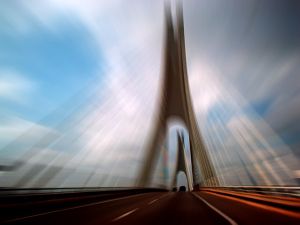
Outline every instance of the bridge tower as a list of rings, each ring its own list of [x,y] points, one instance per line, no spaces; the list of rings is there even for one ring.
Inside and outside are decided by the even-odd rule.
[[[175,172],[172,183],[172,187],[175,187],[177,183],[177,176],[180,171],[184,172],[186,176],[187,180],[187,182],[188,190],[191,191],[193,187],[192,186],[192,181],[190,175],[190,171],[188,165],[184,144],[184,137],[182,133],[180,134],[178,131],[177,136],[177,152]]]
[[[144,187],[148,186],[151,180],[151,176],[159,154],[160,148],[166,137],[167,125],[169,118],[174,117],[182,120],[186,126],[189,134],[190,146],[192,165],[193,185],[202,186],[218,186],[218,181],[212,164],[204,145],[200,134],[192,104],[188,82],[186,60],[184,33],[184,28],[182,7],[177,7],[175,26],[174,26],[170,9],[170,7],[166,7],[166,24],[165,43],[163,67],[163,79],[160,96],[159,108],[154,127],[147,146],[146,155],[140,175],[138,179],[139,186]]]

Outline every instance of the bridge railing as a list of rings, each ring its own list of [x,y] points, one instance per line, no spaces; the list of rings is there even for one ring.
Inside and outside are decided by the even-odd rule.
[[[300,197],[300,187],[298,186],[222,186],[220,187],[204,187],[199,189],[202,190],[206,190],[204,189],[215,190],[220,190],[237,191],[253,193],[256,193],[268,195],[272,195],[289,196]]]

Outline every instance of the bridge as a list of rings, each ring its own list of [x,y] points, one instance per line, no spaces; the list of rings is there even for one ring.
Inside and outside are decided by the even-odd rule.
[[[226,132],[219,118],[215,118],[220,129],[212,135],[206,137],[202,131],[203,125],[197,119],[189,86],[188,75],[183,14],[182,8],[178,5],[175,12],[171,11],[170,7],[166,7],[165,18],[165,31],[161,83],[158,93],[157,107],[144,145],[133,153],[141,158],[137,166],[130,160],[124,165],[123,158],[134,156],[126,152],[127,146],[118,146],[125,151],[114,154],[114,148],[104,154],[97,146],[104,139],[97,133],[91,137],[87,145],[82,145],[81,141],[92,127],[97,123],[101,124],[106,117],[101,118],[101,108],[97,112],[92,105],[89,109],[92,117],[87,118],[85,112],[77,116],[76,111],[69,112],[56,126],[57,130],[70,132],[61,135],[51,131],[35,139],[34,143],[26,145],[26,141],[35,132],[33,128],[7,145],[0,151],[15,151],[21,142],[25,147],[17,160],[1,163],[1,182],[0,205],[1,209],[0,224],[146,224],[232,224],[300,224],[300,193],[299,180],[295,177],[287,159],[292,154],[286,146],[283,152],[278,153],[264,137],[257,127],[247,120],[239,120],[242,126],[234,127],[231,131],[236,140],[231,149],[225,147]],[[54,146],[72,147],[81,146],[76,154],[67,156],[61,152],[52,155],[44,151]],[[170,123],[177,121],[171,140],[176,147],[174,160],[171,167],[168,156],[170,146],[168,142]],[[85,174],[78,169],[88,159],[92,160],[96,156],[95,163],[87,164]],[[122,161],[123,165],[119,169],[126,170],[130,177],[122,177],[118,168]],[[111,138],[116,142],[122,138],[111,129]],[[73,134],[75,125],[83,123],[81,132]],[[67,110],[66,104],[57,110]],[[71,104],[79,95],[70,100]],[[84,181],[78,184],[79,177]],[[101,151],[98,156],[94,151]]]

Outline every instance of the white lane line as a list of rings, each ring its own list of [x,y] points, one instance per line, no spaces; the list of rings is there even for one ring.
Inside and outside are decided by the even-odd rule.
[[[192,193],[195,197],[202,201],[212,209],[223,217],[232,225],[238,225],[235,221],[222,212],[218,209],[209,203],[204,199],[198,195],[194,193]]]
[[[114,222],[119,220],[133,213],[139,209],[137,208],[135,209],[134,209],[126,213],[125,213],[118,217],[112,220],[112,222]]]
[[[152,200],[153,201],[148,202],[148,205],[150,205],[159,200],[160,200],[165,197],[168,196],[169,193],[168,193],[166,194],[165,194],[156,199]]]
[[[146,193],[140,193],[142,194],[138,194],[130,196],[122,197],[109,200],[98,202],[91,203],[83,205],[73,207],[57,210],[52,211],[48,212],[42,213],[37,214],[23,217],[13,219],[4,221],[2,222],[3,224],[8,223],[14,222],[18,221],[32,218],[40,216],[42,216],[54,213],[62,212],[71,210],[81,208],[97,205],[103,204],[105,203],[112,202],[120,200],[122,200],[134,197],[145,194],[148,194]]]
[[[157,201],[158,200],[160,199],[155,199],[151,201],[147,204],[150,205]]]
[[[162,199],[170,195],[171,194],[173,194],[169,192],[165,194],[158,198],[158,200]]]

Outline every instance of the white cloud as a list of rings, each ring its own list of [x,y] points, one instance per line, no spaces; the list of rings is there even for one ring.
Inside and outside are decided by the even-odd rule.
[[[9,116],[1,115],[0,122],[0,148],[1,156],[7,159],[22,160],[26,161],[29,160],[32,155],[38,155],[38,153],[42,148],[46,147],[46,143],[60,136],[60,133],[50,128],[43,125],[26,120],[19,117],[13,116]],[[43,143],[38,145],[41,149],[37,149],[31,154],[27,156],[28,158],[21,158],[26,151],[33,145],[42,140],[43,138]]]
[[[224,89],[220,82],[217,79],[220,75],[219,71],[211,65],[204,60],[195,58],[190,64],[189,77],[189,81],[191,92],[192,100],[193,98],[194,108],[197,114],[206,114],[210,108],[221,100],[222,91],[224,91]]]
[[[10,70],[4,70],[0,71],[0,99],[5,100],[7,100],[19,103],[25,103],[36,88],[36,87],[35,83],[30,80],[23,75],[17,72]]]

